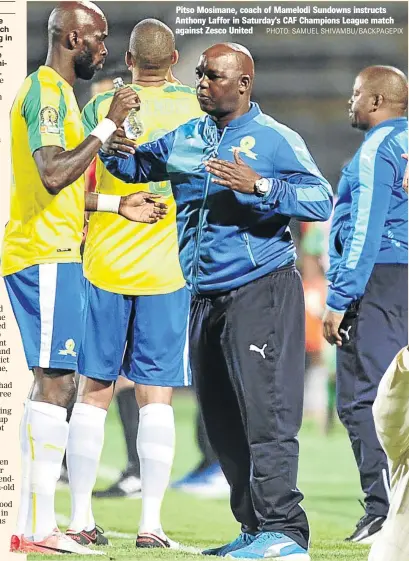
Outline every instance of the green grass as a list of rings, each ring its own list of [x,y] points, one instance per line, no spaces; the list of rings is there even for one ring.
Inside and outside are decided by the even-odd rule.
[[[342,539],[352,531],[357,520],[363,513],[357,499],[361,496],[357,472],[347,437],[342,427],[337,426],[331,436],[322,436],[314,425],[305,422],[300,436],[301,454],[299,485],[306,497],[303,503],[309,517],[312,533],[310,554],[312,561],[367,561],[368,547],[345,544]],[[168,491],[162,510],[164,528],[171,538],[190,546],[207,547],[222,544],[236,537],[239,531],[238,525],[232,517],[227,500],[201,499],[176,491]],[[194,440],[194,402],[191,396],[179,394],[174,401],[177,430],[177,443],[173,474],[174,478],[182,475],[195,464],[199,456]],[[107,530],[136,535],[140,512],[140,501],[133,499],[108,499],[93,501],[94,514],[98,524]],[[140,559],[152,560],[163,559],[198,560],[196,555],[166,550],[135,551],[134,539],[111,539],[112,546],[105,549],[108,557],[120,561]],[[113,407],[108,416],[104,451],[102,457],[103,464],[120,469],[125,465],[125,450],[122,435],[119,429],[116,409]],[[69,493],[65,489],[58,491],[56,511],[69,517]],[[30,555],[29,559],[54,559],[54,556]],[[99,479],[96,486],[103,487],[109,482]],[[69,555],[70,561],[78,561],[85,558]]]

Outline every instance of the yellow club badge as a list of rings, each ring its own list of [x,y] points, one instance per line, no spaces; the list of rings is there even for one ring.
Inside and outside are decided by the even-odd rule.
[[[74,357],[78,354],[74,351],[75,347],[75,341],[72,339],[68,339],[65,343],[65,349],[59,351],[59,355],[63,355],[65,356],[70,355]]]
[[[47,106],[41,109],[39,118],[40,122],[40,134],[59,134],[60,132],[58,111],[54,107],[50,106]]]
[[[238,147],[234,146],[228,150],[232,152],[236,151],[243,154],[249,158],[255,160],[257,159],[257,154],[252,151],[256,143],[255,138],[251,136],[247,136],[242,138]]]

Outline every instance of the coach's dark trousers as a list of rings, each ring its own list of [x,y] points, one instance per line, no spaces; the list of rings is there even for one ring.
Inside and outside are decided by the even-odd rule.
[[[270,531],[285,533],[306,549],[309,538],[309,529],[306,515],[299,503],[304,497],[297,488],[297,478],[299,449],[297,436],[302,420],[305,344],[304,298],[299,273],[292,267],[273,273],[227,293],[211,297],[197,296],[192,300],[190,326],[190,355],[195,385],[209,439],[231,488],[231,509],[245,532]]]
[[[388,366],[399,350],[408,344],[408,271],[406,265],[380,264],[374,267],[359,307],[358,316],[352,323],[349,335],[350,342],[337,349],[337,405],[339,417],[348,431],[356,461],[359,469],[362,489],[365,494],[366,513],[377,516],[386,516],[389,508],[388,493],[388,471],[387,460],[377,438],[374,425],[372,410],[379,383]]]

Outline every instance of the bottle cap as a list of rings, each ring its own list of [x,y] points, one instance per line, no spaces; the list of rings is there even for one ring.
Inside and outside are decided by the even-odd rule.
[[[120,77],[118,77],[113,80],[114,87],[117,89],[122,88],[124,85],[123,79]]]

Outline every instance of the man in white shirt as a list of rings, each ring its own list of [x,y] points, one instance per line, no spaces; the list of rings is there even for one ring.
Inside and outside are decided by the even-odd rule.
[[[377,397],[374,403],[373,410],[375,425],[378,437],[387,456],[390,470],[391,489],[389,514],[377,539],[372,546],[369,557],[369,561],[409,561],[409,541],[408,537],[409,529],[409,347],[404,347],[394,359],[380,382]]]

